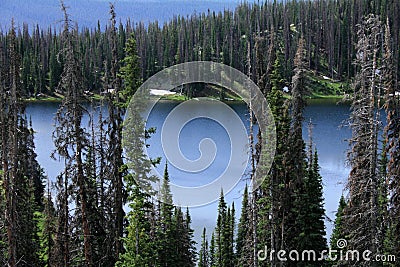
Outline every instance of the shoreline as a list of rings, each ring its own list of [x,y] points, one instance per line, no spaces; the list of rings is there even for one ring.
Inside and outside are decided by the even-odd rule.
[[[318,95],[314,94],[311,96],[304,97],[307,102],[321,101],[321,102],[325,101],[329,102],[333,101],[340,102],[344,100],[344,96],[342,95]],[[32,103],[61,103],[61,102],[63,98],[61,97],[47,97],[43,98],[31,98],[23,99],[22,101],[29,104]],[[167,98],[161,98],[160,101],[177,102],[183,102],[187,100],[183,99],[171,98],[165,97]],[[222,100],[222,102],[227,103],[239,103],[244,102],[243,100],[235,99],[224,99],[226,100]],[[94,96],[96,97],[90,97],[88,98],[88,102],[93,101],[98,101],[102,100],[102,98],[98,96]],[[220,100],[218,99],[216,98],[216,100]],[[287,98],[286,95],[285,98]]]

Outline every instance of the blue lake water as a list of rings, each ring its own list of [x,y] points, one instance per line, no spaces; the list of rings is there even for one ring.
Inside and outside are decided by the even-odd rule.
[[[328,237],[331,235],[332,223],[342,191],[350,169],[346,166],[346,153],[348,146],[346,139],[350,137],[351,131],[345,127],[340,127],[349,116],[349,106],[344,104],[338,105],[332,102],[318,101],[309,105],[305,110],[305,122],[312,121],[313,125],[313,138],[319,154],[320,172],[323,178],[325,205],[327,219],[325,223]],[[171,181],[182,186],[197,186],[208,183],[221,172],[229,161],[229,152],[235,144],[230,144],[228,135],[222,125],[210,119],[204,118],[198,118],[187,123],[180,132],[179,145],[184,156],[191,160],[197,159],[200,155],[198,147],[200,141],[205,138],[211,138],[217,146],[217,152],[214,164],[199,174],[188,174],[173,166],[169,166],[169,170]],[[31,117],[35,134],[36,151],[39,162],[51,180],[55,180],[62,168],[62,164],[50,158],[50,154],[54,149],[52,134],[54,127],[54,116],[58,107],[58,103],[30,103],[27,107],[27,115]],[[168,114],[178,103],[162,102],[157,105],[150,115],[147,125],[156,127],[156,133],[147,141],[150,145],[148,152],[150,157],[162,156],[162,162],[157,169],[162,173],[165,165],[165,158],[160,142],[162,125]],[[200,240],[201,230],[206,226],[209,236],[214,228],[216,219],[217,203],[215,202],[201,207],[191,208],[192,225],[195,230],[196,240]],[[240,214],[241,197],[246,181],[242,181],[225,196],[228,203],[235,202],[237,221]],[[242,104],[231,104],[231,107],[238,115],[248,130],[249,121],[247,107]],[[307,142],[308,138],[307,122],[303,129],[303,137]],[[87,125],[87,117],[83,123]]]

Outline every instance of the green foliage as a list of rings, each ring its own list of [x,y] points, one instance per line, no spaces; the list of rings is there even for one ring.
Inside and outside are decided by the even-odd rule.
[[[140,70],[140,66],[139,57],[137,53],[136,40],[133,33],[127,41],[125,49],[125,53],[126,55],[123,61],[123,67],[121,67],[121,75],[124,81],[124,88],[121,93],[122,102],[126,104],[123,105],[128,106],[130,99],[134,94],[141,84],[142,82]]]
[[[37,225],[38,233],[38,237],[40,248],[38,252],[38,255],[41,265],[46,267],[51,266],[51,255],[54,244],[54,234],[56,226],[54,211],[51,211],[51,213],[46,212],[34,212],[34,219]]]
[[[215,250],[213,258],[214,266],[222,266],[220,267],[228,266],[232,266],[235,261],[234,250],[233,252],[234,244],[234,227],[235,229],[234,221],[235,223],[234,214],[234,206],[228,207],[224,199],[224,195],[222,189],[221,191],[218,208],[217,223],[215,230],[215,243],[213,248],[211,249]]]
[[[203,229],[202,237],[202,241],[200,250],[199,255],[199,260],[198,267],[209,267],[209,259],[208,242],[206,232],[206,228]]]
[[[337,242],[340,239],[346,239],[346,236],[345,236],[343,227],[345,227],[345,225],[343,225],[343,220],[344,212],[345,208],[347,205],[346,201],[343,195],[342,195],[339,201],[339,205],[336,213],[336,217],[334,222],[334,226],[330,240],[330,248],[334,250],[338,249]]]
[[[151,166],[151,162],[143,152],[143,147],[145,138],[143,130],[144,124],[140,115],[136,110],[128,109],[129,118],[125,127],[131,130],[128,134],[125,131],[124,142],[124,146],[126,150],[126,164],[130,173],[124,177],[128,196],[127,200],[129,204],[130,211],[127,216],[128,223],[127,232],[127,237],[123,239],[126,252],[121,256],[117,266],[151,266],[155,260],[154,254],[156,250],[155,242],[151,240],[150,234],[152,226],[150,222],[153,213],[154,207],[150,200],[150,196],[147,192],[152,192],[150,182],[156,181],[156,177],[149,175]]]
[[[102,89],[100,77],[106,72],[105,65],[111,66],[113,54],[117,56],[118,62],[125,58],[126,45],[132,45],[132,35],[136,40],[140,58],[136,59],[141,67],[140,77],[145,80],[163,68],[179,63],[197,60],[210,60],[227,64],[246,73],[247,42],[256,43],[256,39],[274,30],[282,45],[280,49],[283,55],[283,75],[287,81],[292,74],[294,57],[298,40],[303,35],[307,47],[306,60],[307,66],[318,74],[313,81],[316,95],[335,94],[340,93],[347,88],[340,88],[341,83],[348,83],[354,75],[355,68],[351,61],[355,58],[355,47],[356,43],[355,32],[356,27],[369,12],[389,19],[393,41],[390,45],[392,49],[398,46],[399,28],[395,11],[400,7],[396,2],[383,1],[371,3],[369,0],[351,1],[320,0],[314,5],[299,1],[281,3],[269,2],[263,3],[241,4],[235,10],[227,11],[216,14],[212,12],[199,14],[188,17],[176,17],[162,25],[158,22],[150,22],[146,27],[142,24],[134,25],[132,21],[122,22],[116,26],[116,48],[110,47],[109,38],[114,34],[111,30],[103,31],[100,24],[94,29],[82,28],[77,35],[82,73],[85,77],[84,86],[91,93],[100,94]],[[18,35],[18,49],[22,59],[23,67],[21,75],[23,91],[28,97],[40,94],[54,94],[65,62],[60,53],[64,41],[61,35],[52,29],[41,28],[37,25],[30,29],[25,23]],[[257,60],[251,49],[251,66],[255,66]],[[6,45],[5,34],[0,33],[0,42]],[[321,80],[322,75],[328,77],[336,82]],[[399,57],[395,54],[395,63]]]
[[[172,263],[177,266],[188,267],[194,267],[196,264],[197,255],[195,247],[196,242],[193,239],[193,230],[190,225],[191,221],[189,211],[187,208],[185,216],[180,207],[176,207],[175,210],[172,222],[173,228],[173,237],[170,243],[175,244],[174,249],[175,261]]]
[[[295,239],[296,248],[300,251],[307,250],[313,250],[317,252],[321,252],[327,249],[327,246],[325,236],[325,229],[324,222],[325,214],[323,193],[322,178],[319,173],[318,153],[315,151],[314,155],[311,155],[311,163],[306,171],[306,175],[304,178],[304,189],[303,194],[299,195],[297,201],[302,203],[298,206],[300,210],[296,210],[297,217],[296,218],[296,226],[300,228],[299,234]],[[297,263],[297,266],[320,266],[321,262],[310,262],[306,264],[302,263]]]
[[[215,250],[216,252],[215,245],[215,235],[213,231],[211,238],[210,244],[209,257],[209,265],[210,267],[214,267],[218,265],[216,265],[216,261]]]
[[[172,197],[170,190],[169,179],[168,166],[166,162],[164,173],[164,178],[161,189],[160,194],[160,216],[158,224],[158,236],[157,240],[158,244],[158,264],[161,266],[172,266],[176,260],[176,255],[174,249],[174,247],[178,241],[174,235],[174,231],[177,226],[172,223],[173,219],[174,209]]]
[[[355,26],[364,21],[363,17],[368,11],[388,19],[384,47],[378,48],[378,65],[382,63],[388,126],[384,134],[385,141],[380,159],[376,154],[369,169],[363,162],[353,168],[352,177],[359,178],[350,188],[355,191],[365,180],[376,182],[376,186],[360,192],[351,202],[354,208],[363,208],[353,213],[365,215],[370,212],[373,216],[345,225],[344,210],[351,211],[343,196],[340,201],[330,242],[334,250],[338,239],[357,236],[357,231],[375,231],[385,238],[384,248],[375,248],[396,254],[399,250],[399,133],[399,105],[394,84],[398,77],[399,55],[389,50],[398,47],[399,33],[398,12],[400,5],[395,1],[387,2],[325,0],[310,4],[301,1],[273,2],[240,5],[234,12],[201,14],[187,18],[177,17],[161,26],[152,22],[146,27],[140,23],[134,27],[129,23],[116,27],[113,13],[112,30],[101,32],[101,27],[70,32],[68,24],[62,35],[37,28],[31,31],[24,24],[18,34],[13,27],[8,33],[0,32],[1,159],[4,167],[9,163],[7,173],[0,169],[0,220],[8,223],[0,231],[0,260],[15,266],[14,260],[20,259],[36,266],[82,265],[86,255],[82,252],[83,244],[92,246],[84,253],[93,252],[94,264],[113,264],[112,260],[100,263],[102,256],[119,258],[118,266],[195,266],[196,256],[190,214],[172,205],[167,166],[164,175],[160,203],[155,203],[151,183],[157,182],[157,178],[150,175],[150,168],[156,161],[147,160],[143,147],[152,130],[143,133],[144,123],[139,116],[143,102],[129,109],[125,127],[133,130],[125,136],[127,165],[122,164],[119,134],[122,127],[122,113],[143,81],[161,69],[170,65],[195,60],[211,60],[228,64],[244,72],[257,65],[258,56],[254,56],[255,38],[265,38],[268,43],[270,33],[276,29],[277,42],[271,45],[270,65],[266,68],[269,76],[266,95],[276,122],[277,140],[276,154],[271,170],[261,169],[265,178],[261,188],[250,197],[247,186],[244,195],[235,248],[235,208],[228,206],[221,192],[218,210],[217,226],[211,237],[210,247],[204,230],[199,263],[201,267],[248,266],[252,264],[253,230],[257,233],[258,248],[268,244],[271,249],[313,249],[319,251],[327,246],[324,237],[322,184],[316,151],[307,158],[302,133],[304,99],[310,87],[314,96],[349,93],[348,83],[358,68],[368,71],[367,61],[357,67],[352,64],[357,46],[361,52],[368,51],[355,41]],[[66,161],[66,169],[58,178],[58,205],[55,213],[51,197],[43,198],[43,172],[36,160],[32,129],[27,124],[19,98],[48,98],[48,95],[64,95],[57,122],[54,139],[59,153]],[[101,167],[96,166],[99,157],[96,144],[89,145],[88,133],[81,127],[81,119],[85,109],[81,104],[87,94],[106,99],[101,92],[102,87],[118,90],[110,98],[116,115],[109,119],[112,130],[109,156]],[[121,220],[119,234],[112,219],[118,208],[110,204],[118,198],[121,209],[126,196],[129,207],[123,241],[125,252],[119,256],[113,250],[122,235],[123,213],[119,213]],[[104,178],[113,167],[113,178],[124,176],[126,195],[120,182],[119,193],[106,191],[98,190],[100,176]],[[357,139],[353,159],[364,160],[378,150],[376,143]],[[369,88],[367,83],[353,87],[358,96],[352,110],[358,112],[383,95],[370,96],[370,102],[362,102]],[[174,100],[200,95],[216,89],[198,84],[186,90],[186,96],[169,96]],[[281,91],[291,76],[291,106]],[[216,97],[236,98],[221,89]],[[69,203],[74,199],[77,210],[69,214]],[[87,221],[89,233],[82,233],[82,221]],[[376,73],[357,77],[355,81],[364,81]],[[361,132],[358,128],[353,132],[371,138],[371,132]],[[381,243],[380,237],[372,234],[373,245]],[[367,125],[362,116],[358,122],[361,130]],[[105,77],[110,73],[106,66],[111,66],[111,84]],[[105,198],[109,199],[98,211],[97,206]],[[368,177],[361,172],[367,169],[374,173]],[[380,105],[372,104],[368,114]],[[376,192],[375,198],[367,199],[372,192]],[[6,227],[14,234],[6,236]],[[255,219],[257,229],[249,222]],[[369,203],[376,205],[372,212]],[[368,226],[374,220],[375,227]]]
[[[128,222],[127,231],[127,235],[124,239],[125,253],[120,256],[120,259],[115,266],[153,266],[155,263],[155,259],[154,255],[156,251],[156,247],[150,236],[151,227],[148,216],[152,209],[153,208],[150,202],[148,202],[148,196],[146,194],[142,193],[139,187],[134,187],[130,192],[129,198],[131,211],[127,215]]]
[[[127,216],[128,224],[127,231],[127,235],[124,241],[125,253],[121,255],[117,266],[151,266],[156,261],[155,252],[157,248],[155,241],[151,239],[152,226],[150,222],[154,215],[153,211],[154,207],[150,199],[152,190],[151,183],[156,181],[157,177],[149,175],[152,164],[143,151],[146,136],[143,131],[144,127],[144,123],[140,115],[141,106],[139,105],[134,107],[130,106],[127,110],[127,117],[124,127],[130,130],[123,133],[123,146],[126,152],[126,166],[129,174],[124,177],[125,184],[128,195],[127,199],[130,210]],[[137,60],[137,55],[134,36],[132,36],[128,41],[126,52],[125,65],[121,70],[125,86],[122,95],[126,98],[120,103],[129,104],[129,98],[134,93],[137,88],[139,66]]]
[[[250,221],[251,217],[250,216],[250,205],[249,201],[248,188],[247,183],[244,191],[242,203],[240,220],[239,220],[237,236],[236,243],[236,260],[237,260],[236,264],[240,264],[244,261],[246,261],[246,253],[248,253],[248,251],[246,251],[246,239],[249,233],[249,229],[248,225]]]

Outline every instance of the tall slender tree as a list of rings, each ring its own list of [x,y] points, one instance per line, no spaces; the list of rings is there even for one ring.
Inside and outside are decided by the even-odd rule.
[[[330,239],[330,248],[334,250],[337,250],[338,248],[337,244],[338,240],[342,239],[346,239],[344,233],[345,232],[343,228],[344,228],[343,222],[344,210],[347,205],[346,201],[344,196],[342,195],[339,201],[339,205],[335,215],[336,217],[334,222],[334,226]]]
[[[304,141],[302,137],[302,125],[304,120],[303,113],[306,104],[304,98],[306,94],[306,70],[305,55],[306,55],[304,39],[300,37],[298,44],[294,60],[294,74],[292,78],[291,93],[292,97],[290,109],[291,121],[289,132],[289,142],[290,146],[289,151],[290,157],[286,165],[288,169],[285,187],[287,196],[285,196],[282,204],[286,214],[285,222],[281,222],[284,226],[282,242],[290,249],[298,249],[300,245],[303,222],[298,217],[304,209],[304,202],[303,198],[306,194],[305,181],[307,173],[306,169],[307,167]]]
[[[150,223],[154,208],[151,197],[154,192],[151,184],[157,182],[158,178],[150,174],[152,163],[147,157],[143,150],[147,135],[144,131],[144,123],[140,113],[143,105],[140,104],[128,107],[124,127],[129,130],[124,133],[123,143],[126,153],[126,166],[129,172],[124,178],[125,183],[128,196],[127,200],[131,209],[127,216],[128,223],[127,230],[127,235],[124,239],[125,252],[121,254],[116,266],[151,266],[155,264],[156,258],[152,256],[157,247],[154,240],[151,239],[151,225]],[[140,81],[140,70],[138,65],[135,36],[131,36],[127,41],[125,63],[124,67],[121,69],[125,86],[122,95],[128,104],[130,98],[136,90]],[[138,103],[142,100],[138,99]]]
[[[74,33],[70,29],[70,22],[66,7],[61,0],[61,7],[64,14],[64,26],[63,30],[64,46],[63,50],[65,63],[60,82],[58,86],[58,91],[63,92],[65,96],[55,116],[56,127],[53,133],[53,138],[56,148],[55,153],[65,160],[64,181],[64,191],[59,193],[63,195],[64,201],[63,208],[66,213],[68,209],[68,182],[72,182],[73,188],[77,190],[78,196],[76,200],[76,204],[79,208],[79,214],[81,218],[81,224],[78,231],[83,237],[83,249],[85,266],[93,266],[92,236],[89,223],[87,186],[84,174],[84,166],[83,162],[88,144],[87,134],[82,125],[82,119],[83,115],[86,110],[82,103],[84,99],[83,90],[83,80],[82,73],[79,67],[81,65],[77,57],[74,43],[75,37]],[[69,259],[69,251],[67,241],[63,240],[59,245],[64,248],[64,265],[70,265]],[[59,221],[60,224],[67,224],[68,218],[67,212],[63,222]],[[59,235],[67,236],[68,227]]]
[[[250,243],[248,239],[250,235],[250,227],[249,229],[248,224],[251,215],[248,188],[247,184],[246,186],[243,195],[242,205],[241,210],[241,215],[239,221],[237,234],[236,245],[236,261],[235,265],[240,266],[250,266],[251,259],[253,255],[253,253],[248,244]]]
[[[196,265],[197,255],[195,247],[196,242],[193,239],[193,230],[190,225],[191,225],[191,218],[189,213],[189,209],[186,209],[185,215],[182,211],[180,207],[176,207],[174,212],[173,221],[174,235],[173,240],[175,240],[175,247],[174,247],[176,259],[173,264],[179,266],[189,267],[193,267]],[[177,241],[175,238],[179,236],[180,237]]]
[[[289,158],[289,149],[287,145],[289,141],[289,130],[290,126],[289,107],[288,101],[284,100],[282,89],[285,83],[282,75],[283,71],[281,64],[282,56],[280,52],[279,40],[275,47],[278,47],[275,55],[270,57],[275,58],[269,78],[270,83],[269,87],[271,88],[266,97],[268,100],[276,125],[277,143],[274,161],[271,166],[270,170],[264,170],[262,165],[257,167],[263,170],[265,178],[260,188],[260,197],[258,201],[259,209],[259,215],[258,220],[259,228],[258,233],[261,244],[259,249],[264,249],[266,244],[272,250],[284,249],[284,241],[285,221],[287,216],[287,212],[283,206],[286,198],[288,197],[287,191],[288,177],[288,169],[285,165]],[[276,264],[276,258],[271,258],[271,265]],[[266,262],[259,262],[261,267],[269,264]]]
[[[40,261],[41,265],[48,267],[55,265],[55,257],[53,256],[54,248],[54,235],[56,232],[56,213],[53,202],[52,197],[50,186],[50,182],[48,179],[47,186],[47,190],[46,195],[43,199],[44,208],[42,212],[35,213],[38,226],[38,236],[40,245],[40,249],[38,254]]]
[[[204,228],[203,231],[201,241],[202,239],[201,246],[199,253],[199,261],[198,266],[201,267],[210,267],[209,257],[209,253],[208,242],[206,232],[206,228]]]
[[[109,40],[111,51],[111,65],[109,81],[106,81],[106,91],[109,117],[107,130],[108,148],[105,159],[108,164],[105,166],[107,175],[107,179],[111,180],[110,197],[110,201],[112,215],[110,219],[111,224],[109,230],[111,234],[112,244],[112,253],[110,261],[115,262],[124,250],[122,243],[124,220],[125,213],[123,209],[124,199],[124,194],[123,177],[126,173],[126,168],[123,168],[122,143],[123,106],[127,104],[125,99],[121,98],[122,90],[121,86],[120,67],[118,53],[118,45],[116,23],[116,15],[114,5],[110,3],[110,13],[111,17],[110,34]],[[134,47],[132,51],[126,51],[128,55],[136,52]],[[124,75],[125,83],[129,83],[126,75]]]
[[[214,231],[211,236],[210,244],[209,257],[209,265],[212,267],[218,266],[216,264],[215,247],[215,236]]]
[[[1,221],[6,221],[5,213],[7,205],[6,204],[7,197],[6,192],[7,188],[6,187],[6,171],[5,167],[7,166],[5,159],[6,159],[6,151],[7,139],[6,137],[7,129],[5,109],[6,105],[6,82],[5,75],[6,73],[4,65],[5,65],[5,53],[2,41],[0,44],[0,144],[1,150],[0,148],[1,169],[0,173],[1,177],[0,181],[1,185],[0,193],[0,197],[2,201],[0,203],[0,217]],[[7,257],[7,234],[6,227],[0,227],[0,260],[2,264],[6,264],[8,260]]]
[[[349,200],[345,212],[346,216],[344,221],[349,247],[361,251],[368,249],[376,254],[382,251],[382,228],[378,202],[378,198],[379,194],[378,189],[378,147],[379,113],[379,103],[382,84],[379,74],[381,71],[379,64],[382,39],[382,30],[381,23],[378,16],[373,15],[369,15],[359,27],[358,31],[357,58],[356,63],[359,68],[354,83],[354,94],[351,109],[350,126],[352,130],[352,137],[350,141],[351,149],[348,156],[351,166],[351,170],[347,186],[349,190]],[[360,266],[369,265],[369,263],[361,263],[349,262],[346,264]]]
[[[176,251],[174,251],[174,246],[176,246],[179,241],[175,239],[174,233],[173,224],[172,224],[174,209],[171,192],[170,191],[168,167],[166,162],[164,173],[164,179],[161,187],[160,198],[161,200],[159,204],[160,208],[159,229],[159,233],[160,235],[158,239],[159,243],[159,266],[172,266],[176,260]]]
[[[387,123],[385,130],[386,137],[385,144],[386,144],[385,151],[387,152],[390,159],[387,163],[387,167],[384,167],[388,181],[391,198],[390,200],[389,221],[388,238],[386,246],[388,251],[397,255],[400,250],[399,234],[400,225],[399,221],[400,215],[400,185],[399,181],[400,173],[399,165],[400,149],[400,124],[398,119],[400,115],[400,100],[397,89],[396,91],[395,79],[393,71],[393,56],[391,46],[391,37],[389,23],[389,19],[387,19],[385,30],[384,55],[384,69],[385,105],[384,105],[387,117],[386,119]]]
[[[4,61],[4,50],[0,49],[0,60],[6,65],[0,69],[1,96],[0,125],[1,129],[0,136],[1,143],[0,147],[2,164],[1,169],[1,182],[2,186],[1,195],[3,199],[2,209],[5,232],[1,242],[7,247],[7,251],[4,255],[4,264],[12,266],[31,263],[35,265],[40,264],[38,255],[39,247],[37,228],[34,218],[34,213],[43,208],[41,199],[43,196],[42,171],[36,159],[34,148],[33,131],[26,118],[24,103],[20,100],[25,96],[21,90],[20,71],[20,55],[18,51],[17,35],[13,20],[7,42],[9,62]]]

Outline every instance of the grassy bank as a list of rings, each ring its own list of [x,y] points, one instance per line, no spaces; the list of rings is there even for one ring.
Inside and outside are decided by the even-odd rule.
[[[29,103],[33,103],[50,102],[61,102],[62,100],[62,98],[58,97],[52,97],[48,96],[50,97],[38,97],[40,98],[33,97],[25,99],[24,100],[25,102]]]
[[[58,95],[54,96],[50,96],[38,97],[33,97],[24,99],[25,102],[28,103],[50,103],[54,102],[55,103],[59,103],[62,101],[63,97],[62,95]],[[90,101],[100,101],[104,99],[104,97],[96,94],[93,95],[86,98]]]

